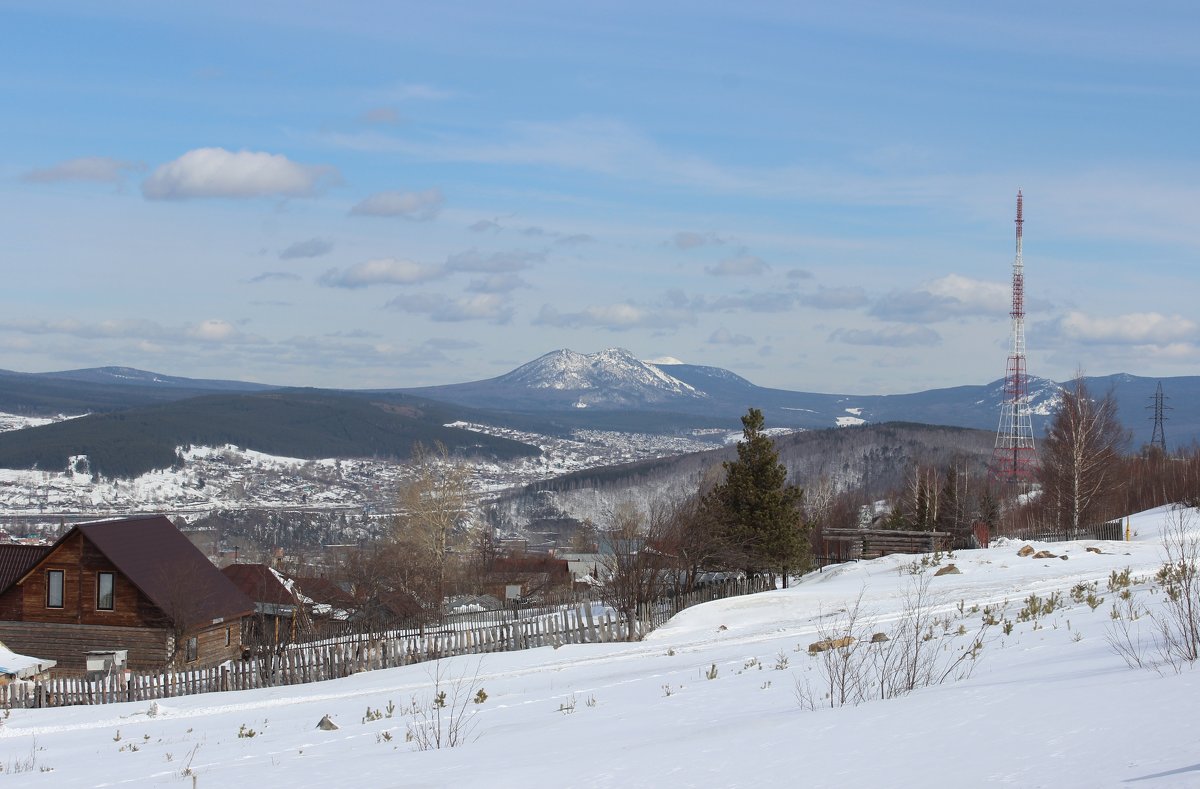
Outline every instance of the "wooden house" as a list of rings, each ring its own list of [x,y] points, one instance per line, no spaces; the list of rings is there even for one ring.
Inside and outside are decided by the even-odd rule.
[[[129,669],[156,669],[168,664],[190,667],[210,666],[241,654],[242,619],[252,613],[254,606],[165,516],[144,516],[76,525],[17,572],[9,568],[0,580],[0,640],[16,651],[54,659],[60,669],[84,670],[87,652],[127,651]]]
[[[252,601],[254,608],[253,616],[243,620],[243,641],[251,650],[273,649],[311,634],[309,611],[305,600],[298,595],[292,581],[267,565],[254,563],[228,565],[220,570]]]
[[[535,597],[554,592],[571,591],[572,578],[568,562],[549,555],[537,554],[518,554],[498,557],[493,561],[490,570],[484,574],[481,586],[484,591],[501,599],[511,599],[510,591],[517,591],[520,598]]]

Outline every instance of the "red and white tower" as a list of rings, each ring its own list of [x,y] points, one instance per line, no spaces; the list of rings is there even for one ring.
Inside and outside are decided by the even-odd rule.
[[[1011,345],[1004,387],[1004,398],[992,460],[992,475],[999,482],[1027,482],[1032,478],[1036,456],[1029,403],[1028,376],[1026,371],[1024,289],[1022,249],[1023,223],[1023,194],[1018,190],[1016,214],[1016,247],[1012,278]]]

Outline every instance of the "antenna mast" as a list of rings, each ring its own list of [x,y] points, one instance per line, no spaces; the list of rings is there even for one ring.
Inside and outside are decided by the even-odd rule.
[[[992,474],[997,481],[1011,483],[1029,482],[1032,478],[1036,457],[1030,409],[1026,363],[1024,320],[1024,279],[1022,249],[1023,235],[1023,195],[1019,189],[1016,206],[1016,242],[1012,278],[1011,345],[1007,366],[1000,420],[992,460]]]

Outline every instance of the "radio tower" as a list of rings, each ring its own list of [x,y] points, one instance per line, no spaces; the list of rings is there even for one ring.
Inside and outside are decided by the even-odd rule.
[[[1024,289],[1022,247],[1023,225],[1023,196],[1019,189],[1016,207],[1016,243],[1012,277],[1011,342],[1004,388],[1004,398],[992,460],[992,475],[998,481],[1008,483],[1020,483],[1031,481],[1036,457],[1030,409],[1026,365],[1024,322]]]

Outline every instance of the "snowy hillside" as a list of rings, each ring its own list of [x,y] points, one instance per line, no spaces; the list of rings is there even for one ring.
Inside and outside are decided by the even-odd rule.
[[[1179,787],[1200,785],[1194,732],[1179,720],[1200,688],[1192,666],[1158,671],[1129,668],[1107,641],[1122,621],[1149,640],[1164,595],[1148,581],[1161,562],[1159,533],[1176,515],[1161,508],[1132,518],[1133,541],[1038,544],[1054,558],[1018,557],[1019,542],[932,559],[904,555],[837,567],[808,576],[792,589],[710,603],[685,611],[642,643],[563,646],[422,664],[312,685],[171,699],[157,703],[13,711],[0,729],[0,759],[8,786],[353,786],[562,787],[805,785],[819,787]],[[830,685],[821,667],[837,662],[838,650],[809,655],[809,644],[845,632],[847,608],[861,611],[856,633],[898,633],[913,611],[910,596],[924,584],[929,594],[918,644],[943,667],[981,638],[975,659],[950,672],[948,681],[885,700],[830,708]],[[449,703],[458,695],[472,727],[461,748],[420,752],[405,737],[429,703],[438,672]],[[1058,601],[1053,611],[1029,615],[1030,595]],[[325,732],[316,725],[327,714],[339,729]],[[1126,601],[1120,574],[1128,567],[1132,578]],[[863,647],[859,655],[889,648],[885,642]],[[932,575],[953,562],[961,574]],[[1186,512],[1196,537],[1200,514]],[[985,616],[997,622],[978,637]]]

